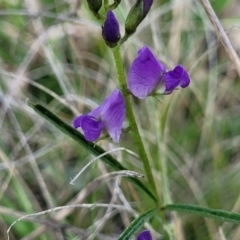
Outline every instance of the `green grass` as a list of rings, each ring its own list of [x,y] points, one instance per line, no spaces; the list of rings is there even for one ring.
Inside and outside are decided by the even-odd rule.
[[[16,223],[10,232],[10,239],[37,239],[41,240],[64,239],[116,239],[136,216],[135,213],[143,213],[153,202],[131,183],[123,178],[108,178],[88,196],[88,185],[98,177],[113,171],[110,167],[99,161],[86,170],[74,185],[69,185],[70,181],[94,156],[65,135],[31,109],[27,104],[27,99],[38,102],[50,110],[69,125],[77,114],[84,113],[95,107],[118,86],[117,76],[111,52],[102,40],[100,23],[91,15],[84,0],[75,15],[68,15],[75,7],[71,1],[24,1],[16,0],[0,2],[0,127],[0,239],[6,239],[7,228],[19,217],[59,206],[66,206],[75,203],[107,203],[129,206],[137,212],[118,210],[113,208],[73,209],[66,214],[61,210]],[[239,78],[227,53],[217,38],[199,1],[186,2],[179,5],[177,1],[155,1],[148,16],[139,27],[137,32],[121,47],[126,73],[138,50],[142,45],[149,45],[154,51],[158,58],[170,68],[179,63],[190,69],[191,83],[189,88],[176,90],[173,94],[164,97],[163,103],[150,99],[143,101],[133,100],[134,107],[149,156],[160,195],[162,195],[162,180],[160,159],[167,160],[171,197],[173,202],[190,204],[236,212],[240,211],[239,192],[240,166],[239,162],[240,150],[240,120]],[[238,225],[211,220],[198,216],[173,213],[173,229],[178,232],[176,240],[207,240],[220,239],[219,231],[228,239],[239,239],[240,234]],[[237,0],[211,1],[237,52],[239,53],[240,19],[237,10],[240,6]],[[116,159],[129,169],[140,173],[144,173],[142,162],[137,158],[125,152],[120,151],[113,154]],[[122,1],[115,13],[121,24],[123,36],[124,20],[132,2]],[[150,229],[155,239],[162,235],[160,218],[156,215],[145,227]],[[133,144],[129,133],[122,133],[120,145],[132,151],[138,151]],[[120,147],[103,140],[98,143],[107,151]],[[39,7],[39,19],[28,14],[34,10],[34,3]],[[80,193],[81,200],[76,199]]]

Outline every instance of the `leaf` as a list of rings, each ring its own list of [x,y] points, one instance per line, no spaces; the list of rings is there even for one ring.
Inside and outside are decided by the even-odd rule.
[[[213,209],[202,207],[195,205],[175,204],[170,204],[163,207],[162,210],[170,210],[180,212],[190,213],[201,216],[211,218],[220,219],[227,222],[240,223],[240,214],[235,213],[217,209]]]
[[[69,125],[65,123],[59,118],[54,114],[40,104],[35,104],[28,100],[28,105],[47,120],[57,127],[58,129],[76,141],[85,148],[87,149],[95,155],[98,156],[104,153],[106,152],[99,146],[93,143],[87,141],[81,133],[73,128]],[[114,169],[118,171],[121,170],[129,170],[126,168],[113,157],[108,154],[104,156],[100,159],[109,165]],[[138,179],[130,177],[125,178],[132,182],[143,191],[156,202],[158,202],[156,198],[148,188]]]
[[[118,240],[127,240],[131,239],[131,238],[143,225],[148,219],[154,215],[159,208],[160,207],[156,207],[154,208],[149,210],[145,212],[140,215],[135,219],[131,222],[131,223],[124,231],[119,237]]]

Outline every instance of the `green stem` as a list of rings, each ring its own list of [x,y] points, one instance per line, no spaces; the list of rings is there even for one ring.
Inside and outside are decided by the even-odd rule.
[[[161,131],[161,136],[158,136],[158,145],[161,146],[162,153],[160,153],[160,160],[162,176],[162,180],[163,198],[163,205],[167,205],[172,203],[169,189],[168,174],[168,169],[166,155],[165,151],[166,145],[166,139],[165,139],[168,134],[168,125],[167,127],[168,121],[168,115],[172,101],[163,109],[161,119],[160,125]],[[174,228],[174,224],[171,220],[171,222],[165,221],[164,224],[164,228],[168,234],[169,240],[173,240],[175,239]]]
[[[135,119],[134,114],[132,107],[130,98],[130,94],[128,93],[126,76],[125,76],[122,59],[119,45],[118,45],[114,48],[113,49],[113,53],[116,66],[118,75],[119,85],[120,83],[120,88],[125,99],[126,105],[126,113],[131,129],[136,145],[138,148],[138,152],[140,157],[143,162],[144,170],[151,187],[154,192],[155,195],[158,196],[156,187],[152,172],[148,158],[147,154],[144,147],[137,124]]]
[[[111,9],[112,9],[112,10],[117,8],[121,1],[122,0],[114,0],[114,3],[108,7]]]
[[[106,14],[109,8],[109,1],[108,0],[104,0],[104,9]]]
[[[169,190],[168,175],[168,169],[166,160],[166,156],[164,152],[160,158],[161,164],[162,174],[162,178],[163,186],[162,184],[163,190],[163,201],[164,205],[170,204],[172,203]],[[162,141],[164,141],[163,138]]]
[[[125,35],[120,39],[119,44],[120,45],[121,45],[128,40],[129,37],[133,35],[133,33],[129,35],[130,34],[125,33]]]

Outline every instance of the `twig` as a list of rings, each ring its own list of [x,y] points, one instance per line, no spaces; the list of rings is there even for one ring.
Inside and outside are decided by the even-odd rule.
[[[200,0],[200,1],[204,8],[215,30],[216,35],[218,36],[225,49],[229,55],[230,58],[233,63],[234,64],[239,77],[240,77],[240,60],[233,47],[225,31],[222,26],[211,5],[209,1],[210,0]]]
[[[95,162],[102,157],[113,152],[118,151],[125,151],[135,156],[138,156],[135,153],[129,150],[122,147],[120,147],[106,152],[98,156],[92,160],[81,169],[77,174],[69,183],[73,185],[75,182],[86,169]],[[132,171],[126,170],[122,171],[119,171],[119,175],[121,173],[122,176],[126,176],[133,177],[143,178],[144,176],[138,173]]]

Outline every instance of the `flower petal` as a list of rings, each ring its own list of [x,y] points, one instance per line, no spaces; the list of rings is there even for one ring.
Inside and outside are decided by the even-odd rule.
[[[107,131],[113,140],[115,142],[119,142],[119,140],[123,123],[123,122],[125,118],[125,101],[123,97],[121,92],[117,89],[112,92],[112,93],[104,102],[101,107],[101,119]]]
[[[92,142],[98,139],[101,134],[101,132],[104,126],[102,122],[91,116],[87,115],[82,115],[81,122],[81,127],[83,131],[84,135],[86,139],[87,140]]]
[[[88,113],[87,115],[91,116],[97,119],[100,119],[101,114],[101,110],[102,106],[100,104],[100,106]]]
[[[179,65],[178,66],[182,67],[183,71],[180,83],[180,85],[182,88],[186,88],[190,83],[190,77],[188,73],[183,66]]]
[[[183,66],[179,65],[177,65],[174,69],[169,71],[164,74],[163,79],[166,87],[165,92],[165,94],[169,94],[170,93],[179,85],[184,88],[188,86],[190,82],[190,78],[186,70],[185,70]]]
[[[144,46],[143,48],[138,51],[138,57],[135,59],[130,67],[128,75],[128,87],[130,91],[131,91],[133,95],[141,99],[145,98],[152,92],[159,82],[166,68],[165,67],[162,63],[157,60],[151,51],[147,46]]]
[[[166,87],[165,91],[167,92],[171,92],[172,91],[180,84],[183,71],[184,70],[180,67],[178,66],[174,68],[175,69],[169,71],[164,74],[163,79]]]
[[[152,238],[151,234],[149,230],[145,230],[143,231],[138,235],[137,240],[152,240]]]
[[[75,118],[74,119],[72,124],[75,129],[80,128],[78,127],[82,127],[81,126],[82,119],[84,115],[81,115]]]

